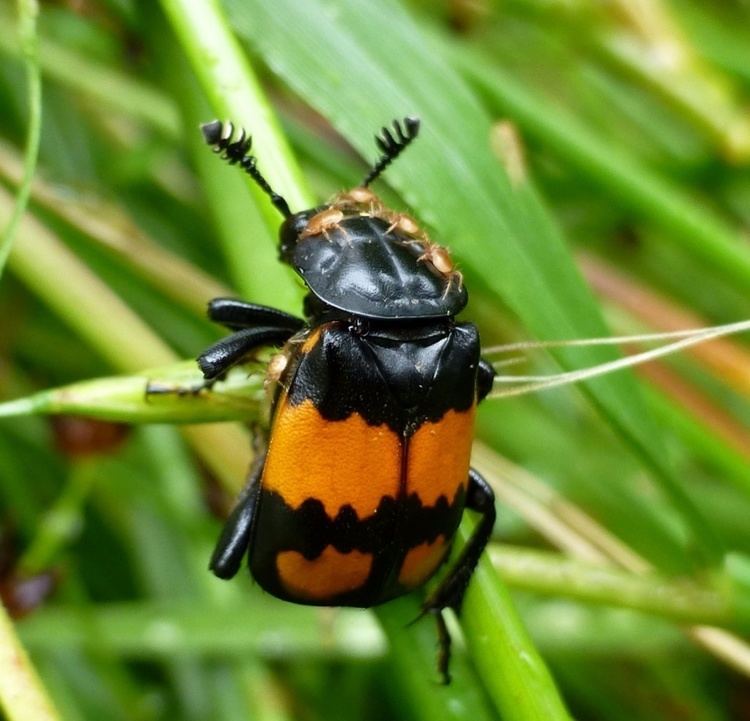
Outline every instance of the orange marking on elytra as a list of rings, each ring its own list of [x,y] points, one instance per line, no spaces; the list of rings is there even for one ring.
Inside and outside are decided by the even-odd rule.
[[[466,411],[459,412],[451,409],[437,422],[423,424],[409,440],[407,466],[407,493],[416,493],[424,506],[434,506],[442,494],[450,504],[459,488],[467,484],[475,416],[475,405]]]
[[[337,552],[332,546],[326,546],[317,558],[308,561],[300,552],[292,550],[280,552],[276,557],[276,566],[281,583],[289,592],[302,599],[313,600],[324,600],[361,587],[369,577],[374,556],[353,550],[348,553]]]
[[[432,543],[425,542],[412,548],[407,552],[399,572],[398,580],[401,585],[410,588],[414,588],[424,583],[433,573],[442,561],[448,549],[443,535],[439,535]]]
[[[317,499],[322,503],[328,516],[334,518],[342,506],[350,505],[361,520],[373,514],[384,496],[397,497],[401,471],[402,446],[400,438],[385,425],[371,426],[356,412],[344,420],[326,420],[309,399],[296,406],[284,399],[276,411],[262,482],[265,490],[278,492],[290,507],[297,508],[308,498]]]

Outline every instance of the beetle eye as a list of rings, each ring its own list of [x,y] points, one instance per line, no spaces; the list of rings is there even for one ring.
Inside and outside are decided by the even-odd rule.
[[[312,216],[319,212],[319,208],[314,208],[294,214],[285,220],[282,224],[279,231],[280,248],[279,249],[280,259],[285,262],[290,263],[295,248],[300,236],[306,228]]]

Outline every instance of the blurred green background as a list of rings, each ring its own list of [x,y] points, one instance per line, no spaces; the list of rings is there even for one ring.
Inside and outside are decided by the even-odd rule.
[[[0,247],[11,250],[0,280],[0,591],[15,625],[0,624],[0,704],[7,719],[532,719],[725,721],[750,718],[750,559],[750,352],[742,335],[706,344],[661,362],[575,386],[483,403],[474,461],[495,487],[500,520],[454,629],[453,685],[437,686],[434,625],[428,620],[406,627],[418,612],[419,594],[371,611],[300,608],[263,595],[246,575],[224,584],[206,572],[207,558],[252,454],[249,425],[262,419],[262,364],[252,364],[214,398],[144,401],[145,379],[196,379],[190,359],[221,335],[202,315],[207,299],[226,293],[299,313],[303,287],[276,259],[277,214],[244,176],[216,160],[196,130],[200,121],[229,117],[252,132],[260,169],[297,211],[357,182],[376,155],[372,135],[394,117],[421,116],[421,138],[378,180],[378,190],[394,208],[408,210],[454,253],[471,296],[462,318],[478,323],[486,348],[510,342],[666,332],[750,318],[750,7],[747,2],[532,0],[383,0],[225,0],[77,0],[41,2],[0,2],[0,224],[9,228],[20,187],[29,191],[28,208]],[[579,346],[527,352],[503,373],[551,374],[617,358],[615,348]],[[156,419],[243,420],[244,424],[152,424]],[[79,381],[74,392],[37,396],[35,402],[10,402]],[[31,654],[29,663],[17,663],[18,642]],[[97,416],[96,422],[56,412],[62,410]],[[35,181],[23,184],[24,162]],[[87,379],[117,376],[96,386]]]

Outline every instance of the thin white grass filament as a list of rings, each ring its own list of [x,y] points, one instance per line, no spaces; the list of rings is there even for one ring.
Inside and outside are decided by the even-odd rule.
[[[537,341],[522,341],[483,348],[483,355],[486,356],[522,350],[532,350],[562,347],[571,347],[607,345],[616,345],[630,343],[650,342],[673,339],[687,338],[726,326],[710,326],[703,328],[644,334],[577,339]],[[729,331],[733,333],[742,331]],[[737,324],[727,324],[733,326]]]
[[[493,367],[496,369],[503,367],[508,367],[521,364],[527,362],[528,358],[524,356],[515,356],[505,359],[499,360],[492,362]]]
[[[579,345],[603,345],[611,343],[638,342],[668,338],[680,339],[664,346],[584,369],[546,376],[514,376],[500,375],[495,377],[495,384],[520,384],[513,387],[493,391],[488,397],[500,398],[520,395],[578,382],[596,377],[675,353],[685,348],[719,337],[750,330],[750,319],[739,322],[686,331],[621,337],[617,338],[584,339],[575,341],[526,342],[493,348],[490,352],[502,352],[524,348],[542,348]]]

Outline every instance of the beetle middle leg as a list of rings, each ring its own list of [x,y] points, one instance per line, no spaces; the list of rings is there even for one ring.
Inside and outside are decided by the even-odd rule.
[[[472,535],[448,574],[436,589],[430,595],[422,606],[423,614],[430,613],[435,614],[438,624],[438,638],[440,647],[439,668],[445,684],[450,681],[448,670],[450,655],[450,637],[441,613],[443,609],[450,608],[459,613],[466,589],[478,562],[490,538],[496,517],[494,494],[490,486],[476,470],[470,468],[466,502],[466,508],[481,513],[481,518]]]
[[[251,467],[247,482],[234,508],[227,519],[221,534],[213,552],[208,568],[218,577],[224,579],[230,579],[236,575],[241,565],[242,559],[249,547],[251,541],[261,487],[260,480],[267,454],[266,444],[264,442],[262,451],[255,458]]]

